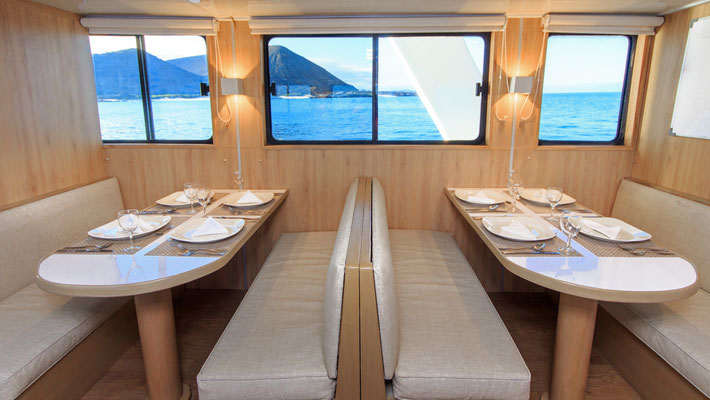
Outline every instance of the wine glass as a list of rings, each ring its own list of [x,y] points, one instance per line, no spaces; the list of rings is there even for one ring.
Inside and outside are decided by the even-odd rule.
[[[134,232],[138,227],[140,219],[139,210],[135,209],[126,209],[118,212],[118,223],[121,229],[128,232],[130,241],[130,246],[124,250],[130,253],[134,253],[140,249],[139,245],[135,247],[133,239]]]
[[[556,207],[561,201],[563,196],[563,192],[561,188],[557,187],[548,187],[545,194],[547,200],[550,205],[551,209],[551,213],[549,219],[549,220],[554,221],[554,211]]]
[[[511,173],[508,179],[508,191],[511,196],[513,200],[513,208],[512,212],[515,213],[517,212],[517,202],[520,198],[522,193],[523,188],[522,185],[522,181],[516,177],[515,171],[511,171]]]
[[[195,182],[188,182],[183,185],[183,192],[190,202],[190,206],[191,208],[188,214],[193,215],[198,212],[194,209],[194,203],[196,199],[196,193],[200,185]]]
[[[560,214],[559,221],[560,228],[567,236],[566,246],[558,248],[560,252],[568,255],[573,253],[574,251],[571,246],[571,241],[580,232],[582,225],[582,217],[579,213],[568,211],[564,211]]]
[[[199,202],[203,209],[203,217],[206,217],[206,206],[208,203],[210,198],[211,190],[208,188],[204,187],[196,190],[196,198],[198,202]]]
[[[243,174],[241,170],[236,170],[234,173],[233,180],[238,186],[239,189],[242,190],[242,187],[244,180]]]

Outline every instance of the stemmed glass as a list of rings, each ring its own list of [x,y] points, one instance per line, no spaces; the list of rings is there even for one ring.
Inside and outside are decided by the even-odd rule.
[[[580,232],[582,225],[582,217],[579,213],[568,211],[563,211],[560,215],[559,222],[560,228],[567,236],[566,246],[558,248],[560,252],[567,255],[572,254],[574,251],[571,246],[571,241]]]
[[[520,199],[523,189],[521,180],[517,178],[514,171],[512,171],[508,179],[507,185],[509,193],[513,199],[513,208],[512,212],[515,213],[517,212],[517,201]]]
[[[561,201],[563,196],[563,192],[561,188],[557,187],[548,187],[546,190],[546,198],[551,207],[551,211],[550,215],[549,220],[554,221],[554,212],[556,207]]]
[[[122,230],[128,232],[130,241],[130,246],[124,250],[130,253],[134,253],[140,249],[139,245],[135,247],[133,238],[134,232],[138,227],[140,219],[139,210],[135,209],[129,209],[127,210],[123,210],[118,212],[118,223]]]
[[[198,189],[200,185],[195,182],[188,182],[183,185],[183,192],[190,202],[190,206],[191,208],[188,214],[193,215],[198,212],[194,209],[194,203],[196,199],[196,194]]]
[[[244,178],[241,170],[236,170],[234,173],[233,181],[235,182],[240,190],[242,190],[242,185],[244,181]]]
[[[198,202],[199,202],[203,209],[203,217],[206,217],[206,206],[208,203],[210,198],[211,190],[208,188],[204,187],[196,190],[196,197]]]

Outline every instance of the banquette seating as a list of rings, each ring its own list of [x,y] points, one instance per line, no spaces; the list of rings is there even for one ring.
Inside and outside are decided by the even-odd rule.
[[[51,294],[40,289],[34,283],[38,263],[42,257],[81,238],[91,228],[114,218],[117,212],[124,207],[117,179],[111,178],[0,212],[0,264],[0,370],[0,399],[14,399],[127,302],[125,298],[104,299],[92,298],[75,298]]]
[[[707,397],[710,397],[710,292],[710,239],[708,235],[710,224],[710,206],[697,202],[648,186],[625,179],[621,184],[613,207],[612,216],[623,220],[652,234],[656,243],[688,258],[698,268],[702,288],[690,298],[665,303],[645,304],[603,303],[602,307]],[[648,378],[648,372],[635,371],[625,377],[647,398],[662,398],[662,387],[669,384],[668,380]],[[681,395],[678,388],[673,391],[680,398],[689,398],[695,394]],[[648,363],[644,363],[643,369],[652,368]],[[629,364],[628,369],[635,368]]]

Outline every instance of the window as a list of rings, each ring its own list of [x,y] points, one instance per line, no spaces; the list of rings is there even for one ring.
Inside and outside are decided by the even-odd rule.
[[[441,143],[458,143],[477,144],[482,142],[485,130],[485,123],[488,51],[489,34],[453,35],[285,36],[267,37],[265,41],[266,111],[268,138],[271,144],[302,143],[414,143],[418,144]]]
[[[539,138],[540,144],[623,144],[628,79],[631,69],[631,63],[635,41],[633,37],[620,35],[578,35],[552,34],[548,37],[546,54],[544,82],[542,94]]]
[[[212,143],[212,123],[210,101],[208,94],[208,75],[205,38],[200,36],[101,36],[91,35],[90,42],[94,67],[102,140],[106,142],[165,142]]]
[[[710,81],[707,76],[710,69],[710,55],[708,51],[710,47],[710,16],[691,21],[683,63],[675,102],[671,127],[671,134],[677,136],[710,139]]]

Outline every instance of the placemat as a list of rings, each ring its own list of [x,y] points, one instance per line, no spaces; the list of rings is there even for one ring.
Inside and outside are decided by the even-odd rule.
[[[478,210],[486,208],[486,206],[467,203],[457,198],[456,197],[456,201],[465,209],[467,213],[474,214],[483,214],[492,216],[506,214],[523,214],[523,212],[519,207],[514,213],[512,204],[504,203],[501,204],[493,211]],[[475,211],[468,211],[470,210],[477,210]]]
[[[498,249],[510,247],[531,247],[536,244],[545,243],[546,245],[544,249],[546,251],[556,251],[565,245],[565,241],[556,236],[555,237],[544,241],[526,242],[509,240],[496,235],[488,231],[480,220],[473,220],[475,222],[489,239]],[[582,254],[576,251],[571,254],[527,254],[509,255],[511,256],[534,257],[582,257]]]
[[[175,240],[167,240],[156,247],[145,255],[147,256],[178,256],[187,249],[204,249],[208,248],[213,249],[222,249],[228,251],[252,229],[255,223],[254,221],[249,221],[247,220],[242,230],[236,235],[224,240],[218,242],[201,244],[197,244],[182,242]],[[195,254],[190,257],[214,257],[207,254]],[[178,244],[181,248],[178,248]]]
[[[676,254],[668,255],[659,254],[652,251],[648,251],[642,256],[635,255],[628,251],[624,250],[616,243],[608,242],[596,239],[580,234],[574,239],[574,240],[598,257],[679,257]],[[663,248],[650,241],[621,244],[625,247],[637,249],[650,248]]]
[[[558,216],[562,211],[566,210],[573,211],[584,214],[591,214],[598,215],[597,213],[576,203],[565,205],[558,205],[555,209],[555,216]],[[527,201],[527,200],[522,199],[518,201],[523,203],[522,204],[536,214],[543,214],[549,216],[551,209],[549,205],[545,206]]]
[[[189,205],[186,207],[182,207],[178,208],[165,206],[157,204],[151,206],[141,211],[163,211],[168,210],[174,208],[177,210],[176,211],[167,215],[191,215],[187,213],[191,210]],[[212,202],[220,199],[229,194],[227,193],[215,193],[212,198]],[[203,211],[202,210],[202,206],[198,204],[195,204],[194,209],[199,212]]]
[[[112,240],[98,239],[87,235],[85,238],[68,246],[68,247],[77,246],[84,246],[110,244],[107,250],[113,250],[114,253],[123,253],[130,245],[130,239],[120,240]],[[156,240],[159,236],[176,227],[191,218],[187,216],[171,216],[171,220],[170,223],[156,232],[134,239],[134,245],[144,247]],[[62,252],[62,254],[98,254],[95,252]]]

